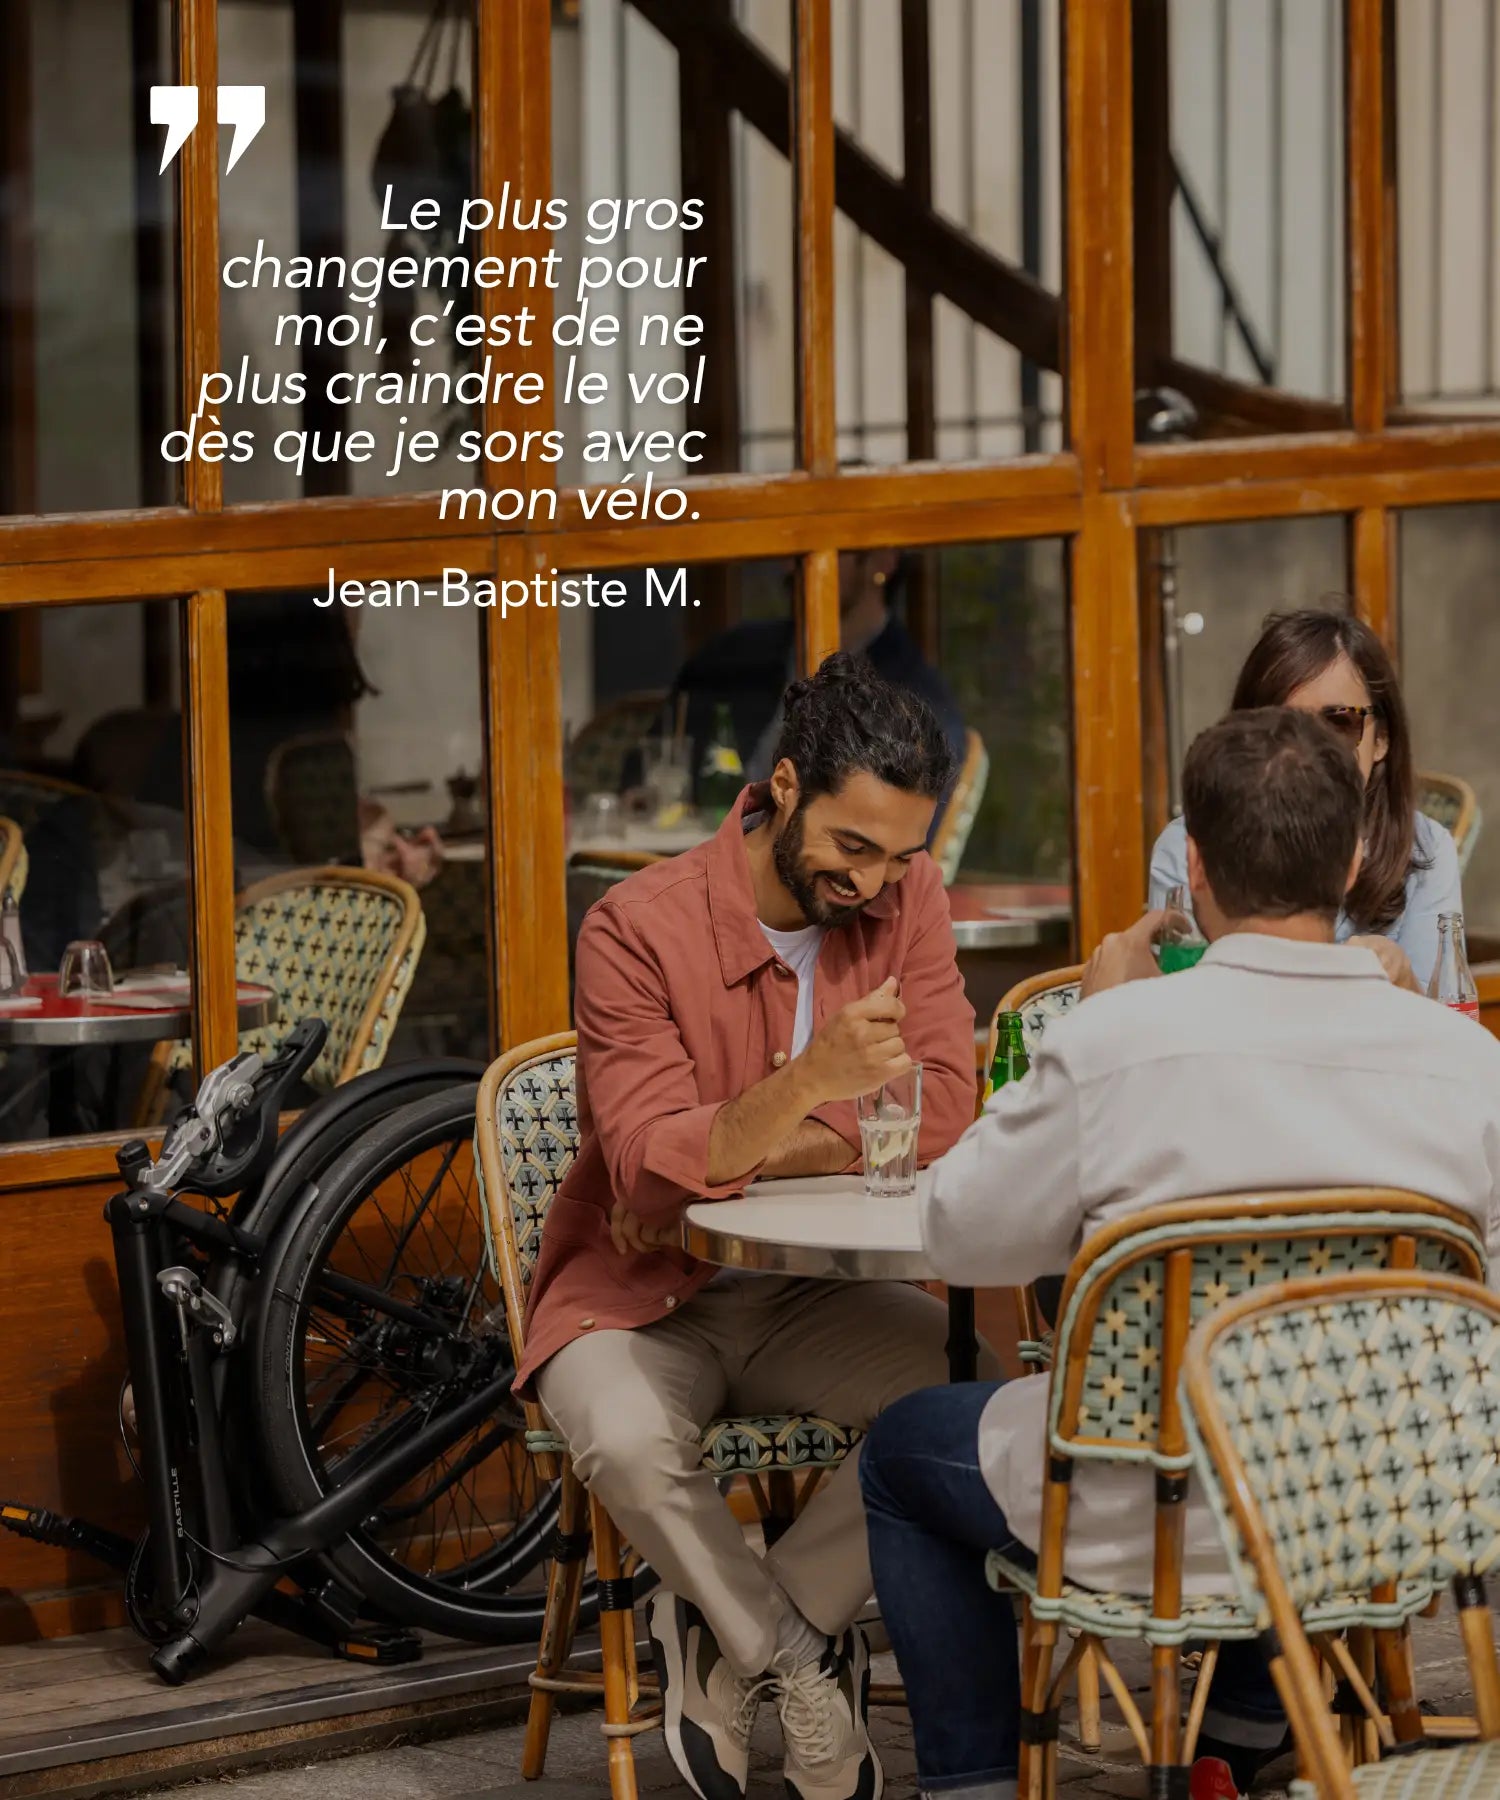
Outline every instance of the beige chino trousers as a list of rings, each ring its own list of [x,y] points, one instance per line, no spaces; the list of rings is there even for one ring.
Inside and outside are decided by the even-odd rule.
[[[847,1283],[748,1275],[703,1289],[670,1318],[636,1330],[593,1332],[571,1342],[543,1366],[536,1383],[545,1414],[570,1447],[578,1475],[606,1507],[623,1535],[661,1576],[665,1587],[700,1607],[730,1662],[742,1676],[756,1676],[771,1664],[784,1593],[817,1629],[831,1636],[843,1631],[870,1597],[873,1588],[856,1457],[832,1474],[767,1557],[756,1555],[700,1460],[699,1433],[715,1417],[806,1412],[864,1430],[886,1406],[915,1389],[947,1381],[947,1311],[941,1300],[898,1282]]]

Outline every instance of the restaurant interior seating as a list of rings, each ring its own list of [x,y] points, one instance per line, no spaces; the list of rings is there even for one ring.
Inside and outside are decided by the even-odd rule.
[[[297,734],[277,744],[268,757],[265,774],[265,801],[275,832],[287,856],[297,864],[359,863],[358,794],[354,751],[347,734],[337,731]]]
[[[951,886],[957,876],[987,785],[990,765],[987,751],[981,735],[971,727],[967,729],[965,757],[930,846],[930,853],[941,869],[944,886]]]
[[[19,903],[25,887],[28,865],[23,833],[19,824],[11,818],[0,815],[0,903],[8,894]]]
[[[579,798],[595,792],[618,793],[624,784],[627,762],[638,749],[641,740],[660,724],[668,697],[664,691],[644,691],[624,696],[603,706],[574,733],[564,753],[564,779],[570,791]]]

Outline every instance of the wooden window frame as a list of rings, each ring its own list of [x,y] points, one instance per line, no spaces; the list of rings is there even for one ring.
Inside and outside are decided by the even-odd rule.
[[[601,529],[563,496],[555,524],[512,529],[486,521],[438,528],[430,496],[325,497],[226,510],[217,466],[190,464],[181,507],[0,521],[0,608],[182,595],[196,1051],[206,1067],[235,1048],[227,628],[235,591],[315,584],[334,559],[349,577],[436,577],[445,565],[491,575],[784,555],[799,559],[798,640],[803,667],[812,667],[838,640],[838,551],[872,545],[924,546],[1057,536],[1070,546],[1077,937],[1084,946],[1136,915],[1144,887],[1143,704],[1153,685],[1136,603],[1140,530],[1336,512],[1350,518],[1350,580],[1357,610],[1395,643],[1394,510],[1500,499],[1500,424],[1393,426],[1395,214],[1389,140],[1390,0],[1346,0],[1349,423],[1346,430],[1140,448],[1135,440],[1131,0],[1062,0],[1068,450],[946,468],[927,463],[839,472],[834,403],[834,138],[831,98],[831,0],[791,0],[799,469],[781,474],[722,473],[689,479],[692,521]],[[529,609],[518,619],[484,625],[484,703],[490,807],[491,987],[495,1045],[508,1045],[567,1024],[559,638],[556,615]],[[480,185],[491,192],[507,178],[528,197],[550,192],[550,1],[478,6],[476,96]],[[219,357],[217,133],[200,129],[179,158],[183,408]],[[0,1151],[0,1186],[76,1177],[107,1168],[110,1152],[99,1140]],[[213,92],[218,58],[216,0],[178,0],[179,79]],[[488,430],[512,423],[504,400],[487,409]],[[525,472],[535,486],[553,479],[539,462]]]

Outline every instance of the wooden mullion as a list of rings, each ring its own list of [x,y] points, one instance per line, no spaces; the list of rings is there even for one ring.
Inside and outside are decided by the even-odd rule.
[[[1065,0],[1064,23],[1068,419],[1084,490],[1081,525],[1070,556],[1071,665],[1078,944],[1084,951],[1137,916],[1145,888],[1140,645],[1135,521],[1129,497],[1108,491],[1130,485],[1134,470],[1132,182],[1130,123],[1131,21],[1129,0]]]
[[[900,26],[903,144],[903,186],[916,205],[929,210],[932,204],[932,157],[930,0],[901,0]],[[909,258],[903,265],[907,458],[913,462],[930,461],[936,457],[935,356],[935,306],[933,293],[923,280],[920,265]],[[908,556],[905,589],[906,628],[928,661],[936,664],[940,658],[941,630],[937,557],[930,552]]]
[[[1349,385],[1351,422],[1359,433],[1376,433],[1385,428],[1394,331],[1388,264],[1392,254],[1393,207],[1387,184],[1388,168],[1384,62],[1387,36],[1384,0],[1346,0],[1347,106],[1346,166],[1348,190]]]
[[[182,630],[184,760],[191,903],[190,955],[192,978],[194,1061],[200,1075],[237,1049],[227,608],[224,586],[200,581],[186,602]],[[217,5],[214,0],[178,0],[178,64],[181,82],[199,89],[201,122],[180,153],[179,221],[182,371],[178,418],[185,427],[196,405],[202,376],[220,367]],[[223,506],[222,465],[193,459],[184,468],[184,498],[193,513],[218,514]]]
[[[792,117],[796,202],[797,423],[800,466],[815,476],[833,475],[837,461],[834,317],[834,131],[832,111],[832,34],[830,0],[794,0],[793,108]],[[798,587],[799,666],[806,673],[839,646],[838,552],[828,550],[811,553],[802,562]]]
[[[1394,550],[1395,519],[1384,507],[1362,507],[1352,515],[1350,527],[1350,554],[1351,580],[1356,615],[1372,627],[1393,654],[1398,648],[1398,610],[1394,588],[1396,569]]]
[[[561,674],[558,612],[528,607],[506,620],[495,608],[483,613],[484,702],[491,886],[490,988],[496,1044],[505,1048],[568,1025],[567,940],[561,749]],[[480,6],[476,65],[477,191],[498,196],[508,179],[512,195],[523,207],[550,194],[550,13],[547,0],[514,0],[508,7]],[[537,406],[518,408],[512,393],[485,401],[484,430],[546,430],[552,425],[550,298],[539,291],[531,301],[538,316],[533,346],[521,353],[523,367],[548,376],[545,397]],[[494,579],[523,579],[552,565],[549,533],[499,535],[483,546]],[[508,225],[487,229],[481,251],[488,256],[539,252],[535,233],[517,234]],[[552,472],[534,455],[527,460],[523,478],[528,488],[552,484]]]

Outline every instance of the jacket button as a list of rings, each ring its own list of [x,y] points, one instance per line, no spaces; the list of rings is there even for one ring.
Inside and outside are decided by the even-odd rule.
[[[784,1066],[787,1061],[787,1053],[778,1049],[771,1058],[772,1066],[778,1068]]]
[[[594,1328],[597,1321],[593,1318],[584,1318],[579,1321],[579,1330],[588,1330]]]
[[[664,1301],[665,1307],[669,1310],[674,1309],[678,1303],[676,1295],[668,1295]]]

